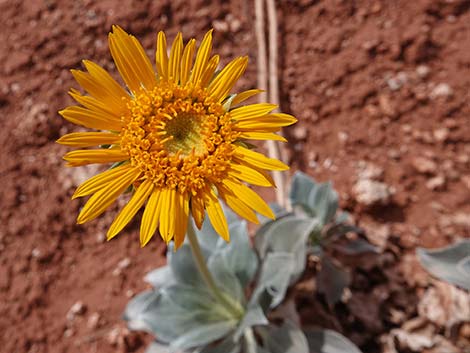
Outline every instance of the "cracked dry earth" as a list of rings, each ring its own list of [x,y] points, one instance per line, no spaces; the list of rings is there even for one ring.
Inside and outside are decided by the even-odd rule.
[[[430,278],[419,266],[414,251],[417,246],[440,247],[470,235],[470,3],[465,0],[376,1],[372,0],[278,0],[281,104],[283,110],[299,117],[299,123],[285,132],[289,139],[287,154],[294,170],[301,169],[319,181],[332,180],[340,195],[341,207],[350,212],[355,223],[366,230],[368,239],[382,250],[377,256],[344,260],[352,270],[353,282],[343,302],[330,309],[321,295],[313,294],[315,285],[311,276],[292,290],[304,325],[319,325],[340,331],[368,353],[423,352],[468,352],[470,329],[468,321],[468,299],[463,292]],[[252,1],[161,0],[123,1],[5,1],[0,1],[1,32],[0,75],[1,162],[0,168],[0,339],[2,352],[143,352],[150,337],[142,333],[128,333],[120,316],[128,299],[144,288],[143,274],[165,262],[165,246],[156,236],[144,250],[139,247],[137,221],[130,225],[126,232],[107,244],[103,236],[117,209],[126,201],[122,200],[103,217],[82,227],[74,223],[82,201],[69,201],[75,187],[98,170],[94,167],[66,169],[61,158],[66,149],[53,143],[61,135],[77,128],[59,118],[57,111],[71,103],[66,90],[76,86],[68,69],[79,68],[81,59],[92,59],[115,73],[107,47],[107,33],[114,23],[137,35],[152,56],[157,30],[165,29],[171,39],[181,30],[185,37],[201,38],[206,29],[215,28],[215,49],[225,62],[238,55],[249,55],[251,64],[237,88],[249,89],[256,85],[256,47]],[[310,258],[308,274],[316,273],[316,261]]]

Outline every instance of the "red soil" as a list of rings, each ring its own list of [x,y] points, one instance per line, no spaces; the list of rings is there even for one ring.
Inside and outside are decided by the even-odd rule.
[[[365,228],[371,241],[385,246],[381,262],[355,270],[351,304],[332,310],[313,296],[299,304],[303,321],[339,329],[369,352],[381,351],[379,337],[416,314],[416,305],[430,281],[416,264],[415,246],[440,247],[460,237],[470,237],[470,105],[470,2],[437,0],[393,1],[288,0],[279,2],[280,85],[282,110],[299,117],[299,124],[285,132],[290,138],[288,149],[293,169],[302,169],[320,181],[332,180],[340,194],[342,207],[350,211],[357,224]],[[201,38],[207,29],[215,27],[215,49],[226,62],[237,55],[249,55],[251,64],[237,88],[249,89],[256,85],[256,47],[252,1],[211,2],[202,0],[124,1],[4,1],[0,1],[0,18],[4,28],[0,33],[0,116],[1,176],[0,201],[0,348],[2,352],[142,352],[149,336],[127,332],[120,316],[129,297],[146,287],[142,278],[147,271],[164,263],[165,246],[156,237],[144,250],[139,248],[137,220],[111,243],[103,238],[119,204],[98,220],[80,227],[74,221],[82,202],[69,200],[77,184],[96,172],[95,168],[66,169],[61,157],[67,149],[53,143],[61,135],[78,129],[60,118],[57,111],[72,103],[66,91],[77,86],[68,70],[80,67],[80,59],[92,59],[115,73],[106,42],[111,24],[118,24],[138,37],[153,56],[157,31],[164,29],[170,39],[180,30],[185,36]],[[373,178],[395,191],[381,206],[366,207],[352,191],[361,169],[375,170]],[[84,303],[76,315],[66,315],[76,302]],[[392,309],[403,314],[400,320],[388,320]],[[388,299],[378,300],[379,293],[388,293]]]

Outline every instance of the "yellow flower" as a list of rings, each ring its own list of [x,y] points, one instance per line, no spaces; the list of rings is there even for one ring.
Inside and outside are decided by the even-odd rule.
[[[261,91],[249,90],[236,95],[228,94],[247,66],[247,57],[236,58],[217,74],[219,55],[211,56],[212,30],[206,34],[196,53],[193,38],[184,47],[181,32],[176,37],[168,54],[164,32],[158,33],[155,71],[143,48],[134,36],[128,35],[121,27],[114,26],[109,36],[110,50],[116,66],[128,89],[124,89],[101,67],[91,61],[84,61],[87,72],[72,69],[72,74],[89,95],[83,95],[72,89],[70,95],[81,105],[68,107],[59,113],[68,121],[92,129],[105,131],[66,134],[59,139],[59,143],[77,148],[102,147],[98,149],[81,149],[69,152],[64,157],[70,167],[96,163],[115,163],[114,167],[87,180],[74,193],[73,198],[92,195],[79,214],[77,221],[80,225],[99,216],[131,185],[134,191],[130,200],[114,220],[107,234],[108,240],[118,234],[146,203],[141,223],[140,238],[143,247],[158,229],[163,239],[167,242],[174,238],[176,248],[183,243],[190,212],[200,229],[206,211],[215,229],[224,240],[229,240],[228,227],[218,197],[241,216],[253,222],[258,222],[254,211],[273,219],[273,213],[263,200],[243,182],[269,187],[275,185],[266,170],[288,170],[288,165],[247,148],[246,140],[286,140],[274,133],[297,120],[289,114],[271,113],[276,106],[268,103],[239,106],[241,102]]]

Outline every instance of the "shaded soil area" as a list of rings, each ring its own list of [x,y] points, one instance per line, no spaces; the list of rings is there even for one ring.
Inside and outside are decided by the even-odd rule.
[[[301,169],[320,181],[332,180],[341,197],[341,207],[350,212],[355,223],[366,230],[368,239],[383,250],[380,255],[358,259],[341,259],[352,269],[353,283],[344,302],[331,309],[320,295],[314,295],[315,282],[309,277],[294,290],[303,324],[333,328],[345,334],[367,352],[411,352],[462,352],[470,337],[470,325],[447,326],[462,313],[461,292],[431,279],[420,268],[413,250],[418,246],[440,247],[470,234],[470,2],[437,0],[394,1],[288,0],[278,2],[280,61],[281,109],[298,117],[299,123],[285,132],[290,141],[286,149],[293,169]],[[103,217],[81,227],[74,223],[83,201],[69,201],[75,187],[99,170],[95,167],[65,168],[61,157],[67,150],[53,142],[61,135],[78,129],[60,118],[57,111],[72,103],[66,91],[77,86],[68,70],[81,67],[80,60],[89,58],[116,74],[107,46],[107,36],[112,24],[118,24],[139,38],[153,58],[157,31],[164,30],[171,39],[181,30],[186,38],[199,38],[210,28],[215,28],[214,50],[221,55],[223,65],[235,56],[249,55],[251,64],[237,88],[255,88],[257,52],[254,29],[254,9],[251,1],[164,0],[160,1],[0,1],[1,39],[0,64],[0,179],[0,341],[4,352],[143,352],[150,336],[128,332],[120,317],[127,300],[145,287],[143,274],[165,262],[165,245],[156,237],[142,250],[138,240],[138,221],[133,222],[122,235],[108,243],[104,240],[106,230],[124,199]],[[413,333],[419,328],[422,335],[438,340],[434,345],[410,348],[394,330]],[[309,260],[309,273],[315,273],[318,264],[314,258]]]

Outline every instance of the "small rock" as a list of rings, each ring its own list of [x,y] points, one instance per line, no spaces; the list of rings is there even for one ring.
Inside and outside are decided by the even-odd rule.
[[[461,179],[464,184],[467,188],[468,189],[470,190],[470,175],[464,175],[466,176],[462,176]]]
[[[437,164],[433,161],[430,159],[423,157],[415,157],[411,162],[414,169],[420,173],[427,174],[433,174],[436,172],[437,168]]]
[[[464,165],[469,163],[470,161],[470,159],[469,155],[461,154],[463,155],[456,156],[458,157],[456,159],[458,163],[464,164]]]
[[[212,23],[212,27],[218,32],[220,32],[225,33],[229,31],[229,25],[227,22],[220,20],[214,20]]]
[[[63,334],[64,339],[65,338],[69,338],[74,335],[74,330],[70,328],[69,328],[65,330]]]
[[[119,262],[116,267],[113,271],[112,274],[115,276],[119,276],[122,272],[125,269],[129,267],[131,263],[131,259],[129,258],[125,258]]]
[[[426,182],[426,187],[431,190],[435,191],[444,189],[446,181],[444,176],[440,175],[437,176],[430,179]]]
[[[449,130],[445,127],[441,128],[440,128],[433,131],[433,135],[436,141],[440,142],[444,142],[448,139],[449,135]]]
[[[416,69],[416,74],[417,74],[419,78],[424,79],[428,77],[430,73],[431,70],[430,70],[429,66],[423,65],[419,65]]]
[[[96,313],[92,313],[88,319],[87,323],[87,327],[91,330],[94,330],[98,328],[99,327],[100,321],[101,318],[99,313],[95,312]]]
[[[380,167],[374,164],[366,162],[367,161],[359,161],[358,166],[359,170],[358,174],[358,178],[361,179],[381,180],[383,176],[384,172],[383,168]]]
[[[354,195],[357,202],[365,206],[381,205],[385,205],[389,203],[392,195],[393,195],[393,190],[391,187],[384,183],[368,179],[359,179],[353,187],[352,191]]]
[[[341,144],[345,144],[348,140],[349,139],[349,135],[345,132],[341,131],[339,132],[338,133],[338,139]]]
[[[394,91],[399,90],[402,86],[406,84],[408,80],[408,75],[404,72],[400,72],[396,75],[386,80],[387,84],[392,91]]]
[[[447,84],[445,83],[441,83],[436,86],[433,89],[430,94],[430,98],[434,99],[442,97],[443,98],[448,98],[452,96],[453,95],[453,91],[451,87]]]
[[[297,140],[305,140],[307,137],[308,132],[306,128],[303,126],[297,125],[292,131],[293,137]]]
[[[389,97],[386,95],[382,95],[378,96],[379,106],[383,114],[392,118],[396,117],[398,114],[396,108]]]
[[[77,302],[73,304],[71,308],[69,310],[66,317],[68,321],[72,321],[76,318],[74,317],[81,315],[85,313],[87,309],[86,305],[82,302],[81,301],[77,301]]]

